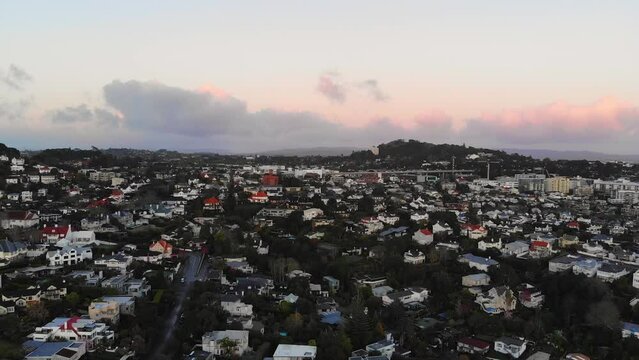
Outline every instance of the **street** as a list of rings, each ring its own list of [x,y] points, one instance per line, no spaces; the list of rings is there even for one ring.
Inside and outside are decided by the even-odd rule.
[[[177,288],[176,293],[175,305],[168,317],[167,317],[160,343],[156,347],[154,351],[150,355],[147,359],[156,359],[161,355],[170,355],[175,350],[166,348],[173,336],[178,318],[182,312],[184,302],[195,281],[198,279],[198,266],[203,255],[197,251],[189,254],[180,273],[177,278],[176,283]],[[184,277],[184,283],[181,282],[181,277]]]

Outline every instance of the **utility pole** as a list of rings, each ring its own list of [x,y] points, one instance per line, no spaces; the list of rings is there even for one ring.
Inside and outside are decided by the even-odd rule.
[[[455,175],[455,161],[456,157],[454,156],[452,156],[452,179],[454,182],[456,178]]]

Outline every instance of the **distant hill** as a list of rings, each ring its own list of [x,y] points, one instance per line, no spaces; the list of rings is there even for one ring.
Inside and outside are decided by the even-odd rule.
[[[552,160],[574,160],[605,161],[618,161],[639,162],[639,155],[631,155],[611,154],[588,151],[564,151],[541,149],[502,149],[509,153],[516,153],[529,156],[538,159],[543,159],[548,158]]]
[[[284,149],[260,152],[259,155],[274,156],[340,156],[344,155],[345,156],[351,155],[355,151],[361,151],[364,149],[360,147],[312,147],[310,148]]]
[[[20,157],[20,151],[14,148],[6,146],[5,144],[1,143],[0,144],[0,155],[5,155],[10,158],[15,157]]]

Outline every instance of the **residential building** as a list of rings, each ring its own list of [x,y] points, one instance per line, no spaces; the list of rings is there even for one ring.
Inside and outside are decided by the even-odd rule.
[[[493,288],[486,292],[477,295],[475,302],[480,305],[481,309],[487,313],[492,314],[497,314],[508,311],[513,311],[516,307],[517,300],[512,291],[506,286],[501,286]]]
[[[428,245],[432,243],[433,241],[433,232],[426,228],[418,230],[414,233],[412,239],[420,245]]]
[[[103,301],[97,300],[90,303],[88,310],[88,314],[91,319],[97,321],[106,321],[106,322],[114,325],[118,323],[120,318],[120,306],[117,302],[113,301]]]
[[[240,356],[247,350],[249,343],[249,331],[243,330],[226,330],[222,331],[213,331],[206,333],[202,336],[202,350],[211,353],[216,356],[220,356],[226,354]]]
[[[314,360],[316,356],[317,350],[317,346],[301,345],[283,344],[279,344],[275,351],[273,355],[273,360]]]
[[[526,346],[527,342],[525,340],[516,338],[508,337],[501,337],[495,341],[494,346],[495,351],[512,357],[518,359],[526,350]]]
[[[35,341],[45,342],[62,340],[65,341],[77,341],[85,343],[87,350],[92,350],[99,344],[107,343],[114,340],[114,333],[106,324],[97,322],[89,318],[73,317],[69,318],[63,317],[59,317],[54,319],[50,322],[40,327],[36,327],[34,332],[28,336]]]

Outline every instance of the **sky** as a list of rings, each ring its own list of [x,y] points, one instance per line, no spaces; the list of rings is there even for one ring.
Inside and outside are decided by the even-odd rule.
[[[639,28],[638,1],[422,1],[303,1],[297,0],[247,1],[37,1],[0,1],[0,142],[23,149],[55,147],[115,147],[242,152],[321,146],[365,147],[400,138],[498,148],[528,148],[562,150],[588,150],[622,154],[639,154]]]

